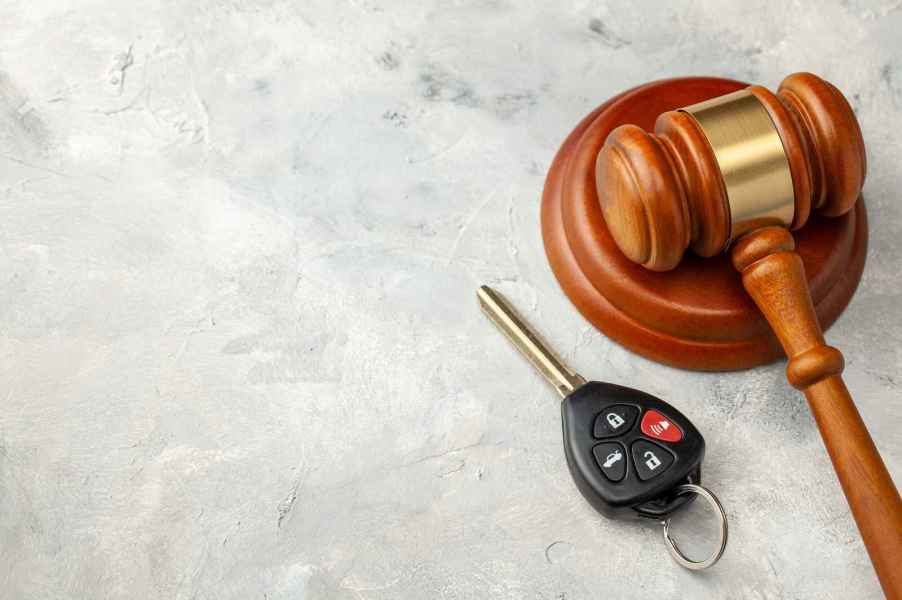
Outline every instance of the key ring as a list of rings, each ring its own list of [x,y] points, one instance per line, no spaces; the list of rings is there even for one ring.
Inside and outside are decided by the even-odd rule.
[[[668,550],[674,560],[683,567],[690,570],[701,570],[709,568],[718,562],[725,550],[728,538],[728,526],[726,514],[720,502],[712,492],[702,486],[694,484],[684,484],[677,487],[674,491],[676,496],[695,494],[704,498],[715,510],[718,514],[720,519],[719,528],[719,548],[709,557],[700,561],[691,560],[682,553],[677,544],[670,535],[670,518],[663,520],[663,536]]]

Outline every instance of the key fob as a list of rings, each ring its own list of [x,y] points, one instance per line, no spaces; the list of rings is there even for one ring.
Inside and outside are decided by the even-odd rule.
[[[564,448],[569,469],[580,491],[593,507],[607,517],[620,519],[647,518],[661,520],[691,500],[693,496],[668,494],[677,486],[684,483],[700,484],[700,469],[705,450],[704,438],[686,417],[669,404],[647,393],[610,383],[589,382],[576,389],[562,401]]]

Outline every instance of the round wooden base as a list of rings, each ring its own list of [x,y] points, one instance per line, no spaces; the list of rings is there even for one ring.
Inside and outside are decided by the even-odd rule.
[[[677,367],[700,370],[729,370],[753,367],[779,359],[784,354],[761,314],[746,293],[727,254],[704,259],[688,254],[677,268],[668,272],[652,272],[627,260],[616,246],[605,225],[597,197],[594,176],[595,158],[609,132],[620,124],[633,123],[651,131],[658,114],[740,89],[748,84],[720,78],[680,78],[649,83],[617,95],[588,115],[564,141],[548,173],[543,194],[542,225],[545,248],[552,268],[564,292],[593,325],[620,344],[651,359]],[[794,233],[798,253],[803,260],[816,313],[824,329],[834,322],[850,300],[862,275],[867,245],[867,223],[864,202],[860,199],[849,213],[836,219],[813,217],[804,228]]]

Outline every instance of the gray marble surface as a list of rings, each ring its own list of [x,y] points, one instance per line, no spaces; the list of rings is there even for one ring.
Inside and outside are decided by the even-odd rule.
[[[790,71],[813,70],[846,91],[860,118],[869,149],[871,244],[861,288],[827,338],[847,354],[847,382],[897,482],[902,474],[902,299],[899,292],[902,230],[902,50],[900,2],[535,2],[485,1],[151,2],[7,0],[0,5],[0,598],[292,598],[319,599],[606,598],[877,599],[881,594],[804,401],[785,384],[782,364],[739,373],[701,374],[665,368],[622,349],[591,328],[563,297],[545,261],[537,220],[544,174],[564,134],[591,108],[618,91],[649,80],[688,74],[730,76],[774,86]],[[706,480],[728,507],[733,539],[721,564],[705,574],[688,573],[669,561],[657,527],[604,521],[578,494],[563,462],[557,397],[477,311],[473,290],[486,281],[510,296],[582,373],[667,396],[707,435]],[[705,522],[702,514],[685,516],[680,536]]]

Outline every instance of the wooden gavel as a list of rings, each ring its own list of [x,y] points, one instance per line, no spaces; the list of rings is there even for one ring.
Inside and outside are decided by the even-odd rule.
[[[860,195],[866,172],[865,149],[859,125],[849,103],[834,86],[812,74],[798,73],[784,79],[776,94],[756,85],[691,106],[659,114],[652,134],[634,125],[622,125],[611,131],[596,159],[596,182],[599,201],[608,230],[623,254],[634,262],[659,272],[676,268],[687,248],[704,257],[728,251],[745,289],[766,318],[789,358],[786,375],[791,384],[804,392],[886,596],[902,599],[902,501],[840,375],[845,363],[840,351],[826,344],[811,299],[802,262],[789,231],[803,227],[813,211],[833,218],[851,210]]]

